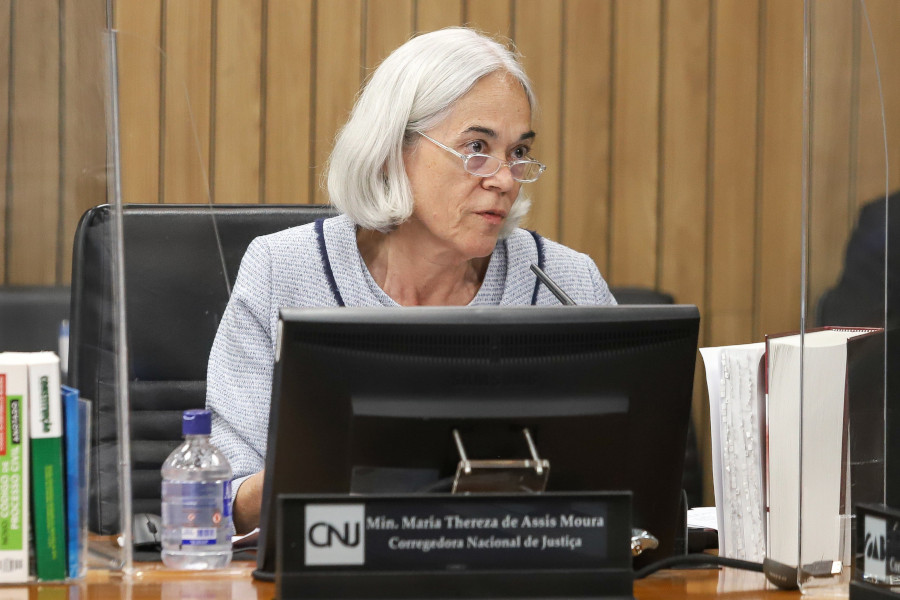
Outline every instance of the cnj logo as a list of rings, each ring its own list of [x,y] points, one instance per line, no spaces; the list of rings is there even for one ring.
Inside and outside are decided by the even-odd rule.
[[[364,504],[308,504],[305,508],[305,565],[363,565],[365,558]]]
[[[864,570],[867,575],[877,577],[882,579],[886,579],[886,523],[884,519],[869,515],[865,515],[865,543]]]

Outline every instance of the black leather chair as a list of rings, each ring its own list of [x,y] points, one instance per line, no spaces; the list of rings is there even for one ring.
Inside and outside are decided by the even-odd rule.
[[[317,205],[125,205],[123,212],[125,247],[125,294],[128,328],[133,512],[160,513],[161,464],[181,440],[181,412],[186,409],[204,407],[208,356],[221,317],[229,297],[227,284],[233,285],[245,249],[255,237],[335,214],[329,207]],[[117,458],[118,425],[114,392],[116,371],[112,263],[111,209],[105,205],[91,209],[82,217],[76,232],[73,261],[70,349],[70,383],[93,401],[91,465],[92,469],[89,508],[91,530],[106,535],[119,530]],[[222,258],[217,250],[216,227],[221,241]]]
[[[649,288],[637,287],[619,287],[611,286],[610,291],[616,299],[619,304],[631,305],[652,304],[675,304],[673,296],[665,292],[654,290]]]

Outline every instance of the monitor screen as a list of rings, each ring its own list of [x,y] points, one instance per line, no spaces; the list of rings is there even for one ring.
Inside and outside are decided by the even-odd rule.
[[[257,565],[262,572],[274,572],[275,500],[280,493],[445,492],[460,460],[454,430],[470,459],[529,458],[529,449],[521,432],[527,427],[539,457],[550,462],[547,491],[632,490],[634,524],[659,538],[660,546],[637,563],[650,562],[672,554],[677,530],[700,314],[694,305],[647,306],[469,307],[282,309],[277,347]]]

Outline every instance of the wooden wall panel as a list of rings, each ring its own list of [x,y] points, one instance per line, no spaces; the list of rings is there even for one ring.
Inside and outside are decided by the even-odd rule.
[[[361,32],[362,0],[332,0],[318,3],[316,26],[317,30],[315,103],[314,150],[315,168],[314,172],[315,202],[328,203],[327,195],[319,184],[336,133],[341,125],[346,121],[361,80],[362,39]]]
[[[803,3],[765,2],[765,21],[762,101],[761,175],[758,234],[756,248],[759,255],[759,280],[754,338],[759,339],[766,333],[790,331],[799,329],[801,257],[801,182],[802,170],[798,162],[802,149],[802,60],[786,60],[785,57],[801,57],[803,38]]]
[[[60,242],[58,246],[57,282],[68,283],[71,278],[72,246],[76,226],[80,217],[87,209],[106,201],[106,140],[104,54],[105,45],[101,27],[105,20],[106,0],[63,0],[64,80],[62,122],[62,159],[63,177],[61,183]]]
[[[564,61],[562,115],[562,156],[560,166],[562,182],[560,197],[561,221],[561,242],[591,255],[603,273],[608,273],[610,148],[611,57],[612,31],[612,0],[570,0],[566,5],[563,57],[570,57]],[[571,60],[579,56],[592,56],[591,61]]]
[[[705,255],[708,233],[705,227],[709,186],[708,178],[710,90],[710,3],[706,0],[681,0],[677,3],[663,3],[662,85],[660,134],[659,237],[659,287],[672,294],[676,302],[694,304],[703,312],[706,308],[705,295],[707,272],[705,263],[696,259]],[[692,406],[693,420],[701,463],[704,467],[704,488],[712,490],[709,403],[702,384],[695,386]],[[695,381],[702,383],[705,379],[702,362],[698,359],[695,371]],[[700,347],[706,344],[701,332]]]
[[[533,155],[549,166],[539,181],[527,185],[526,192],[534,201],[526,221],[527,226],[552,239],[559,238],[559,189],[562,166],[560,143],[560,117],[562,80],[560,67],[562,48],[562,0],[516,0],[515,38],[527,73],[531,77],[538,100],[538,110],[532,119],[533,128],[537,133]]]
[[[210,145],[212,13],[211,0],[193,0],[189,2],[166,0],[164,7],[165,46],[163,127],[162,152],[162,201],[169,203],[200,203],[209,201],[209,149]]]
[[[268,203],[307,203],[312,201],[312,183],[314,179],[311,164],[312,149],[311,136],[313,52],[314,34],[312,8],[312,0],[268,0],[266,29],[267,33],[265,110],[264,201]]]
[[[885,165],[882,114],[875,63],[865,15],[861,15],[859,22],[859,104],[858,115],[859,127],[857,145],[858,156],[856,186],[857,202],[860,206],[875,198],[885,196]],[[896,25],[900,20],[900,3],[890,0],[867,0],[865,6],[868,12],[877,53],[885,104],[889,161],[890,190],[900,189],[900,119],[895,115],[900,115],[900,80],[896,67],[900,53],[900,40],[896,34]]]
[[[56,0],[34,0],[27,2],[16,2],[13,9],[11,39],[13,50],[11,70],[13,86],[10,103],[12,118],[11,145],[9,149],[12,181],[6,182],[11,188],[6,215],[13,224],[7,228],[8,273],[7,282],[11,284],[51,284],[56,282],[59,210],[60,153],[59,149],[60,7]]]
[[[162,0],[117,2],[115,15],[118,34],[120,149],[122,165],[121,182],[123,202],[134,203],[155,203],[160,201],[160,186],[162,174],[160,167],[161,74],[165,64],[161,48],[162,28]]]
[[[660,0],[632,0],[617,3],[614,12],[615,52],[613,78],[612,157],[612,183],[611,190],[612,216],[610,232],[611,250],[608,273],[617,285],[655,286],[657,275],[657,219],[659,128],[660,32]]]
[[[416,0],[416,8],[415,29],[419,32],[426,32],[450,26],[457,26],[463,24],[463,5],[462,0]]]
[[[809,176],[810,189],[809,206],[809,269],[808,316],[813,317],[818,299],[824,291],[835,284],[842,270],[845,243],[852,229],[856,214],[855,203],[851,196],[851,161],[853,82],[853,6],[842,0],[824,0],[812,4],[812,29],[810,57],[811,69],[811,117],[810,136],[811,150]]]
[[[0,83],[4,84],[0,88],[0,192],[2,200],[0,204],[0,261],[0,284],[6,283],[7,262],[9,258],[7,248],[7,230],[13,224],[7,218],[6,211],[9,199],[7,195],[7,186],[9,147],[9,126],[10,122],[9,105],[9,90],[13,83],[11,79],[10,44],[0,44]],[[12,0],[0,0],[0,40],[9,40],[11,35],[12,15]]]
[[[495,37],[511,38],[513,34],[512,29],[512,16],[516,12],[514,0],[466,0],[464,5],[465,13],[465,24]]]
[[[706,274],[702,261],[699,265],[697,258],[705,254],[707,230],[704,226],[707,209],[708,174],[709,68],[709,36],[710,6],[708,0],[681,0],[676,4],[665,4],[661,135],[659,237],[659,286],[674,295],[678,302],[697,304],[703,311]]]
[[[212,197],[216,203],[258,203],[261,198],[261,94],[263,32],[262,23],[263,5],[261,0],[244,0],[240,2],[218,2],[215,16],[214,103],[213,141],[211,145],[210,175]],[[233,43],[234,39],[241,40],[240,44]]]
[[[410,38],[415,27],[415,11],[414,0],[368,0],[366,12],[366,46],[364,63],[368,74],[392,51]]]
[[[757,134],[758,52],[759,0],[724,0],[713,5],[712,30],[714,61],[712,66],[713,94],[711,122],[712,126],[709,165],[711,172],[709,207],[706,217],[709,235],[706,257],[708,306],[703,323],[706,343],[712,346],[753,342],[753,323],[755,276],[755,250]]]

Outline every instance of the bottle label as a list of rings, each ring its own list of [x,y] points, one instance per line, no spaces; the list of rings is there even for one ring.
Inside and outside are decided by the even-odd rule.
[[[178,538],[182,546],[196,546],[226,544],[230,542],[231,530],[231,505],[230,482],[226,481],[208,482],[194,482],[162,481],[162,514],[164,524],[178,532]]]
[[[217,532],[216,528],[202,528],[182,527],[181,530],[182,545],[212,545],[216,544]]]

